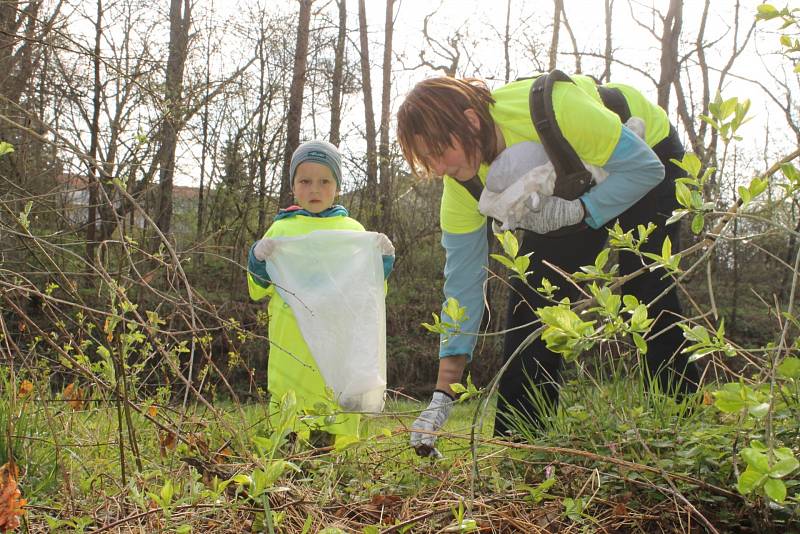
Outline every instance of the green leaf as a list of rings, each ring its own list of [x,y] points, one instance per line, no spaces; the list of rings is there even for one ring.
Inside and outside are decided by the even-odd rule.
[[[640,353],[646,354],[648,347],[646,342],[643,337],[639,333],[632,333],[632,337],[636,346]]]
[[[777,368],[778,375],[784,378],[795,379],[800,378],[800,358],[794,357],[786,357]]]
[[[768,20],[780,16],[779,12],[773,5],[769,4],[761,4],[757,6],[757,13],[756,18],[763,20]]]
[[[774,450],[774,453],[777,461],[769,471],[769,475],[774,478],[782,478],[791,473],[800,466],[800,462],[795,457],[791,449],[785,447]]]
[[[680,221],[690,210],[680,209],[672,212],[672,214],[665,224],[671,224],[675,222]]]
[[[467,388],[463,385],[459,383],[454,383],[449,385],[453,392],[459,395],[466,392]]]
[[[702,213],[696,213],[693,218],[691,225],[691,229],[694,234],[697,235],[703,230],[705,220]]]
[[[763,403],[756,393],[749,386],[739,383],[728,383],[723,385],[721,389],[712,393],[715,399],[714,405],[721,411],[725,413],[735,413],[747,408],[759,405]]]
[[[515,270],[518,274],[523,275],[526,273],[528,268],[530,264],[530,258],[526,256],[519,256],[514,259]]]
[[[639,300],[633,295],[627,294],[623,295],[622,299],[625,306],[626,311],[632,311],[639,306]]]
[[[338,435],[334,443],[334,449],[337,451],[341,451],[356,444],[360,442],[359,436],[349,435]]]
[[[516,270],[516,266],[513,260],[505,256],[497,254],[491,254],[490,256],[510,270],[514,271]]]
[[[781,503],[784,502],[787,494],[787,490],[783,481],[778,479],[769,479],[764,484],[764,491],[767,496],[774,501]]]
[[[795,166],[790,163],[783,163],[780,168],[785,177],[789,180],[793,182],[800,180],[800,173]]]
[[[495,235],[501,244],[506,255],[511,258],[515,258],[517,256],[519,249],[518,240],[511,231],[506,231],[502,233],[496,233]]]
[[[701,164],[700,160],[694,153],[690,152],[686,152],[682,160],[679,162],[673,159],[672,161],[677,165],[688,173],[692,177],[697,178],[699,174],[701,168]]]
[[[607,263],[610,253],[610,248],[604,248],[597,256],[595,260],[595,266],[599,272]]]
[[[162,500],[162,506],[167,506],[171,503],[174,492],[172,481],[168,479],[162,487],[160,491],[160,495]]]
[[[676,181],[676,198],[680,204],[686,208],[690,208],[692,204],[691,197],[691,193],[689,189],[685,184]]]
[[[739,186],[738,188],[738,192],[743,204],[746,204],[750,202],[751,198],[751,196],[749,190],[743,186]]]
[[[764,402],[755,405],[748,408],[748,413],[756,418],[760,418],[764,416],[768,413],[770,407],[769,403]]]
[[[15,150],[13,145],[9,143],[4,141],[0,141],[0,157],[1,157],[7,154],[13,153]]]
[[[757,472],[748,467],[744,472],[740,474],[737,483],[737,488],[740,493],[744,495],[749,494],[764,484],[768,478],[765,474]]]
[[[22,227],[26,230],[28,230],[30,225],[30,221],[29,217],[31,209],[32,209],[33,201],[28,201],[25,206],[24,210],[20,213],[18,217],[18,221]]]
[[[768,180],[755,177],[751,182],[749,186],[749,190],[752,198],[754,198],[758,196],[766,190],[768,186]]]
[[[461,306],[458,300],[453,297],[449,297],[446,302],[443,310],[451,320],[458,324],[459,324],[468,319],[466,312],[466,308]]]

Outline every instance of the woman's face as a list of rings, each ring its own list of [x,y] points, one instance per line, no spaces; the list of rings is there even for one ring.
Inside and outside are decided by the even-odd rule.
[[[440,154],[437,154],[423,151],[422,156],[433,172],[438,176],[447,175],[459,181],[467,181],[476,175],[480,165],[479,156],[469,158],[460,142],[455,136],[451,136],[451,145]],[[425,146],[421,142],[419,146]]]

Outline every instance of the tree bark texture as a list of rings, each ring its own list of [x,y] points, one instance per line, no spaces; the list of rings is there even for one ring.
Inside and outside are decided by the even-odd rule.
[[[292,154],[299,144],[299,140],[303,103],[303,96],[307,67],[307,61],[311,8],[314,0],[299,0],[300,7],[299,12],[292,81],[289,96],[289,108],[287,116],[286,137],[283,171],[279,196],[279,206],[288,206],[291,201],[292,194],[291,179],[289,172]]]
[[[345,63],[346,25],[347,21],[346,4],[346,0],[338,0],[339,18],[339,23],[334,62],[334,67],[332,79],[331,118],[331,124],[329,141],[337,147],[340,142],[341,112],[343,90],[342,89],[344,64]]]
[[[359,24],[362,84],[364,97],[365,121],[365,133],[367,149],[366,156],[367,169],[366,180],[369,202],[375,198],[377,181],[376,132],[370,73],[370,68],[365,0],[359,0]]]
[[[380,161],[380,198],[381,214],[384,228],[389,228],[391,219],[392,191],[392,175],[390,163],[390,151],[389,132],[391,108],[391,93],[393,22],[394,0],[386,0],[385,25],[385,39],[383,59],[381,116],[380,131],[380,145],[379,149]]]
[[[678,48],[682,25],[682,10],[683,4],[682,0],[670,0],[669,8],[663,23],[663,31],[661,39],[660,76],[657,88],[657,103],[664,109],[669,109],[669,103],[670,89],[678,73]]]
[[[165,111],[161,133],[162,149],[159,164],[159,193],[157,225],[163,234],[168,235],[171,231],[171,223],[173,208],[173,181],[176,149],[179,131],[183,116],[182,109],[182,95],[184,70],[187,54],[189,29],[191,24],[191,0],[170,0],[170,37],[165,89]]]

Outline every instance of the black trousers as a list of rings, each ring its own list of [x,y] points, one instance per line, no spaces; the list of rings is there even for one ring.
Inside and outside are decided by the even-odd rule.
[[[508,419],[509,413],[516,413],[535,426],[558,404],[560,376],[564,361],[561,356],[548,350],[539,337],[516,357],[501,379],[494,435],[503,435],[513,428]],[[559,300],[565,296],[573,300],[578,298],[578,291],[553,270],[543,264],[544,260],[569,273],[577,272],[580,266],[594,263],[595,256],[604,248],[608,233],[606,227],[595,229],[588,228],[567,236],[550,237],[524,231],[519,255],[532,252],[528,282],[532,288],[540,287],[543,276],[560,287],[556,295]],[[678,350],[683,341],[682,331],[675,324],[681,316],[681,308],[675,287],[654,304],[649,306],[648,317],[657,319],[650,331],[654,334],[671,327],[656,337],[649,339],[646,360],[649,377],[656,377],[663,391],[683,394],[696,391],[700,373],[695,364],[687,364],[688,355],[681,355]],[[675,130],[671,126],[670,135],[652,148],[665,166],[665,179],[638,202],[617,218],[624,231],[652,222],[658,226],[641,250],[660,254],[665,237],[669,236],[673,251],[679,251],[679,224],[664,225],[678,205],[675,196],[675,179],[684,175],[682,170],[670,162],[670,158],[682,160],[684,149]],[[517,280],[513,280],[506,327],[511,328],[531,323],[537,319],[533,310],[550,304],[544,298]],[[670,285],[671,278],[662,279],[663,269],[639,275],[622,287],[622,293],[636,296],[640,302],[649,303]],[[538,325],[507,332],[504,341],[504,355],[506,360]],[[633,253],[622,252],[619,259],[621,275],[641,269],[642,260]]]

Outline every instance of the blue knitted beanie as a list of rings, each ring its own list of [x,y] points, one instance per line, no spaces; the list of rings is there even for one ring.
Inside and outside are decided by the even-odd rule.
[[[312,140],[301,144],[297,147],[292,156],[290,164],[290,180],[293,186],[296,170],[300,164],[306,162],[312,162],[325,165],[330,169],[337,183],[337,189],[341,189],[341,156],[337,147],[327,141],[319,140]]]

